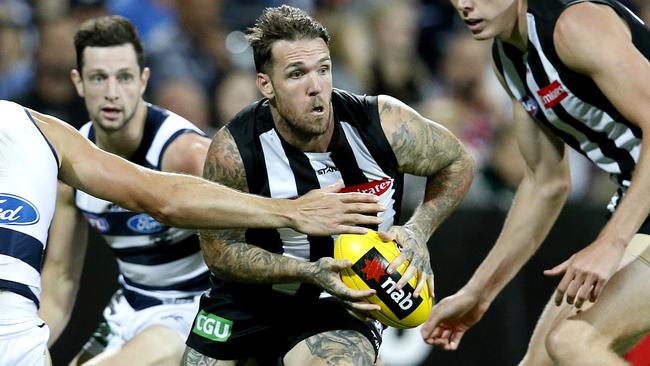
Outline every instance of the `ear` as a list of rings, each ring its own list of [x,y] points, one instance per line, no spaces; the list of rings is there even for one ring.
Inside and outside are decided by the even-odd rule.
[[[141,84],[142,84],[140,92],[141,95],[144,95],[145,92],[148,84],[148,82],[150,75],[150,69],[147,67],[145,67],[142,72],[140,78],[141,76]]]
[[[73,69],[72,71],[71,69],[70,77],[74,85],[78,95],[83,98],[84,96],[84,92],[83,81],[80,73],[77,69]]]
[[[258,88],[263,96],[270,100],[273,99],[274,94],[274,90],[273,85],[268,75],[263,73],[257,73],[256,83]]]

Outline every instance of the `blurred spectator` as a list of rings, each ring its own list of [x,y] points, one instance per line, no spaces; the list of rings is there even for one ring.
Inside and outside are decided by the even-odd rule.
[[[427,68],[417,53],[416,42],[419,31],[417,6],[414,1],[403,0],[397,1],[384,2],[371,11],[370,15],[372,40],[374,55],[371,65],[372,78],[367,93],[372,94],[389,94],[409,104],[420,102],[429,91],[431,78]]]
[[[27,91],[30,87],[34,76],[32,56],[32,52],[34,33],[32,27],[32,13],[30,8],[25,2],[17,0],[6,0],[0,2],[0,99],[11,99]]]
[[[222,6],[222,0],[174,0],[173,5],[178,17],[176,24],[153,37],[147,51],[149,58],[149,65],[152,71],[150,86],[153,92],[159,92],[155,89],[165,88],[167,82],[182,79],[189,79],[201,86],[206,91],[213,91],[221,77],[230,68],[230,57],[225,48],[225,37],[224,30],[219,22]]]
[[[106,6],[110,13],[123,16],[130,20],[136,27],[145,46],[159,33],[163,32],[176,22],[176,17],[173,0],[106,0]]]
[[[252,72],[241,70],[237,70],[227,74],[217,89],[214,96],[214,109],[216,112],[216,128],[220,128],[231,119],[248,104],[262,97],[256,85],[256,75]]]
[[[89,19],[92,18],[104,16],[110,14],[106,6],[106,0],[69,0],[69,12],[70,16],[74,19],[80,24]]]
[[[187,79],[178,79],[167,82],[166,87],[156,90],[153,94],[153,103],[170,110],[179,115],[191,121],[204,132],[211,137],[214,129],[210,124],[210,119],[209,115],[210,107],[208,95],[202,87],[191,80]]]
[[[77,24],[75,20],[68,18],[47,21],[39,26],[39,45],[36,50],[36,74],[33,86],[29,91],[17,98],[18,102],[25,106],[60,118],[75,126],[79,126],[88,120],[87,115],[83,101],[77,97],[76,92],[70,78],[70,72],[75,65],[75,53],[73,45],[73,36],[77,28]]]

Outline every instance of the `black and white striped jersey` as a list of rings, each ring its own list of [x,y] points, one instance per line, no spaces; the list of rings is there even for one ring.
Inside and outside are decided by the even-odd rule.
[[[209,272],[202,258],[197,234],[191,230],[175,228],[160,223],[146,213],[129,211],[113,203],[77,190],[75,194],[75,203],[92,228],[104,238],[117,258],[120,275],[119,282],[126,289],[150,296],[161,297],[184,297],[200,293],[209,287]],[[161,162],[167,147],[179,136],[185,133],[195,133],[203,135],[202,131],[185,119],[171,112],[147,103],[147,115],[142,139],[138,148],[130,158],[131,162],[155,170],[161,170]],[[95,132],[91,121],[80,127],[80,132],[90,140],[95,142]]]
[[[553,43],[553,33],[556,22],[563,10],[572,5],[587,1],[607,5],[613,8],[628,25],[631,31],[633,43],[646,58],[650,58],[650,31],[638,17],[616,0],[528,0],[527,22],[528,36],[528,49],[523,53],[513,46],[497,39],[493,45],[492,52],[497,70],[503,77],[512,95],[519,100],[529,114],[539,123],[547,127],[570,146],[585,156],[599,167],[614,176],[621,187],[619,194],[627,187],[639,158],[641,147],[641,130],[623,117],[590,78],[569,69],[560,61]],[[613,211],[619,199],[615,196],[609,208]]]
[[[251,193],[276,198],[292,198],[300,196],[311,190],[328,186],[340,179],[344,181],[347,191],[361,191],[376,194],[386,209],[380,215],[384,219],[379,229],[386,230],[397,221],[403,187],[403,176],[398,171],[397,159],[380,125],[377,97],[354,95],[344,91],[334,89],[332,97],[335,125],[335,130],[327,152],[321,153],[303,152],[286,142],[274,127],[268,100],[263,99],[250,105],[237,115],[227,126],[237,145],[245,167],[247,183]],[[288,228],[278,229],[250,229],[246,231],[246,241],[270,251],[300,260],[315,261],[322,257],[332,257],[334,237],[318,237],[308,236]],[[284,286],[274,286],[274,289],[292,293],[298,289],[298,283]],[[303,285],[300,290],[313,295],[321,292]]]

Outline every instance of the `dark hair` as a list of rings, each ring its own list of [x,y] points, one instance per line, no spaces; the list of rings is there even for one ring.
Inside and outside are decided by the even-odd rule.
[[[134,25],[127,19],[121,16],[112,15],[114,16],[106,16],[90,19],[84,22],[74,36],[74,42],[76,53],[77,68],[81,74],[83,63],[83,52],[86,47],[104,47],[117,46],[127,44],[132,44],[136,53],[137,61],[141,72],[144,68],[145,61],[142,42]]]
[[[328,45],[330,37],[325,27],[304,11],[300,9],[285,5],[278,7],[266,8],[262,14],[256,21],[254,26],[248,29],[247,36],[248,41],[253,50],[256,71],[266,73],[271,65],[272,59],[271,49],[274,43],[281,40],[292,41],[304,39],[310,40],[320,38],[324,40]]]

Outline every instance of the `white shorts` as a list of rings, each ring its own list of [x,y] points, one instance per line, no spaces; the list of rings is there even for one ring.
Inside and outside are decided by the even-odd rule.
[[[173,303],[150,306],[140,310],[135,309],[126,299],[121,288],[113,296],[103,313],[104,320],[83,348],[86,353],[95,356],[107,350],[121,346],[148,328],[155,325],[163,326],[175,330],[180,338],[184,342],[190,331],[195,316],[198,311],[200,294],[186,299],[178,299]]]
[[[13,366],[17,365],[34,366],[44,366],[49,357],[47,351],[47,343],[50,333],[49,328],[38,316],[36,306],[33,301],[12,292],[0,290],[0,366]]]

